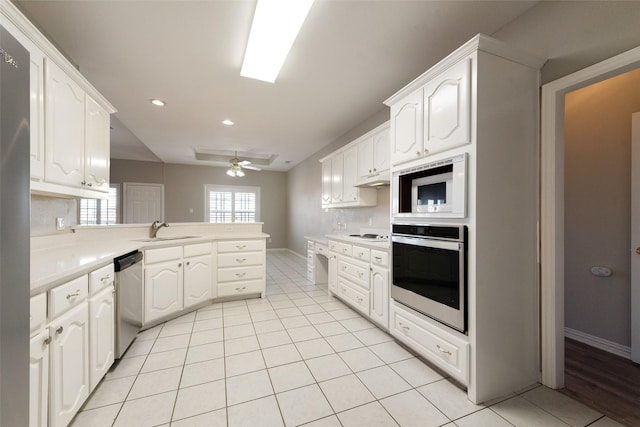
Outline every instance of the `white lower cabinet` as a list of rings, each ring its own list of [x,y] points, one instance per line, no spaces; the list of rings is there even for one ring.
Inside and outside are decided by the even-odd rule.
[[[144,287],[145,291],[144,302],[144,322],[148,323],[152,321],[179,311],[183,308],[183,267],[181,259],[174,260],[150,265],[145,267],[144,278]]]
[[[464,339],[444,330],[441,326],[435,324],[435,322],[395,302],[392,305],[392,315],[390,327],[391,334],[397,339],[401,341],[459,381],[466,386],[469,382],[469,360],[470,344]]]
[[[337,255],[329,255],[328,260],[328,288],[330,292],[334,294],[338,292],[337,279]]]
[[[94,390],[97,385],[110,368],[114,361],[115,345],[115,316],[114,291],[113,284],[93,296],[89,298],[89,307],[90,367],[90,392]]]
[[[47,427],[48,423],[49,376],[49,351],[51,339],[48,329],[44,329],[30,339],[30,365],[29,372],[30,380],[29,427]]]
[[[205,301],[212,298],[212,276],[213,278],[211,255],[203,255],[184,259],[184,308],[189,307]]]
[[[389,271],[383,268],[372,266],[371,271],[370,298],[370,310],[369,317],[374,321],[385,328],[388,328],[389,324]]]
[[[266,247],[264,240],[249,240],[245,241],[222,241],[217,243],[217,297],[237,296],[245,294],[261,293],[261,297],[265,297],[266,275]]]
[[[50,331],[52,338],[50,379],[51,383],[50,422],[50,427],[62,427],[68,425],[88,396],[90,384],[89,377],[89,332],[88,303],[84,301],[66,313],[53,320],[50,325]]]

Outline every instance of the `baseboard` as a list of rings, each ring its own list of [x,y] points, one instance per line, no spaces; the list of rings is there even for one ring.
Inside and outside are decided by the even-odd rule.
[[[627,359],[631,359],[631,347],[622,345],[617,343],[594,336],[580,331],[565,327],[565,337],[570,338],[583,343],[610,353],[623,357]]]

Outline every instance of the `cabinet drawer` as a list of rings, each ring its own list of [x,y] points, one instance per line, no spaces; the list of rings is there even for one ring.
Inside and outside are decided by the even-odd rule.
[[[349,283],[339,278],[338,283],[338,295],[351,304],[355,308],[367,316],[369,315],[369,293],[353,286]]]
[[[264,259],[264,252],[248,252],[246,253],[229,253],[219,254],[217,258],[218,260],[218,267],[238,267],[248,265],[248,266],[255,265],[263,265]]]
[[[49,296],[49,308],[50,318],[52,319],[56,317],[60,314],[79,303],[85,300],[88,295],[88,276],[84,275],[51,290]]]
[[[170,247],[146,250],[144,256],[145,264],[149,264],[179,259],[182,258],[183,252],[183,246],[173,246],[175,247]]]
[[[328,250],[334,252],[338,252],[339,249],[338,248],[339,243],[335,241],[329,241],[328,244]]]
[[[355,259],[367,262],[369,262],[370,258],[370,249],[354,245],[352,248],[352,257]]]
[[[321,244],[317,244],[316,242],[315,248],[315,252],[324,256],[327,257],[329,256],[329,248],[326,246]]]
[[[342,255],[343,255],[351,257],[352,255],[352,245],[340,242],[337,243],[337,248],[336,252]]]
[[[371,250],[371,264],[376,265],[387,268],[389,267],[389,256],[387,252],[380,251],[376,250]]]
[[[259,251],[264,249],[265,244],[264,240],[250,240],[246,241],[224,241],[218,242],[218,252],[228,252],[251,251]]]
[[[212,252],[212,245],[209,241],[208,243],[204,243],[189,245],[184,245],[183,251],[184,257],[189,257],[203,255],[210,255]]]
[[[241,281],[253,279],[258,279],[262,278],[264,267],[262,266],[247,266],[249,267],[231,268],[218,269],[218,281],[222,282]]]
[[[465,384],[468,384],[469,368],[469,344],[444,330],[440,327],[432,324],[421,318],[398,306],[394,303],[392,307],[393,311],[391,325],[391,331],[393,336],[402,341],[418,352],[430,361],[449,373],[453,377]]]
[[[313,241],[309,241],[308,240],[307,245],[308,250],[313,251],[315,246],[315,243]]]
[[[114,267],[113,263],[108,265],[89,273],[89,294],[92,295],[109,286],[114,283]]]
[[[338,272],[339,276],[345,277],[356,284],[367,290],[369,289],[369,266],[360,266],[346,261],[343,257],[339,257],[338,262]]]
[[[30,301],[30,331],[33,332],[41,328],[46,322],[46,315],[47,311],[46,306],[47,299],[46,297],[46,293],[42,293],[31,298]]]
[[[222,297],[236,295],[249,294],[256,293],[260,293],[264,292],[264,282],[261,280],[254,280],[250,281],[246,281],[241,283],[234,283],[218,284],[218,297]]]

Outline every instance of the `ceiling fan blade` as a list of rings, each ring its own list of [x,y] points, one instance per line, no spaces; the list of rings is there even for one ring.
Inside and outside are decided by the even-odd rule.
[[[259,171],[263,170],[262,169],[254,166],[243,165],[242,168],[250,170]]]
[[[241,160],[243,161],[239,161],[238,164],[244,167],[245,166],[249,165],[253,162],[246,160]]]

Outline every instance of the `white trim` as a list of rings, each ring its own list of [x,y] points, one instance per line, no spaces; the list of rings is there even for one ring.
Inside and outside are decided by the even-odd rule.
[[[567,93],[639,67],[640,67],[640,46],[614,57],[549,83],[542,87],[541,139],[541,351],[542,384],[552,388],[560,388],[564,386],[564,153],[564,97]]]
[[[260,222],[261,206],[261,188],[258,186],[243,186],[231,185],[209,184],[204,184],[204,222],[208,223],[210,222],[209,213],[210,207],[209,192],[212,190],[227,192],[231,192],[233,195],[233,200],[235,200],[235,192],[241,192],[254,193],[256,197],[255,218],[254,224]],[[232,213],[234,213],[235,209],[232,202]],[[232,221],[229,223],[235,223],[232,216]]]
[[[570,338],[588,345],[627,359],[631,359],[631,347],[614,342],[570,328],[566,327],[564,329],[565,337]]]

